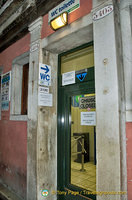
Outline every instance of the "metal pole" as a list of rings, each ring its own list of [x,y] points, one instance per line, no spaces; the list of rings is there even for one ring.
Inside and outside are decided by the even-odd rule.
[[[82,167],[80,171],[84,172],[85,171],[84,166],[84,152],[85,154],[84,145],[84,135],[82,135]]]

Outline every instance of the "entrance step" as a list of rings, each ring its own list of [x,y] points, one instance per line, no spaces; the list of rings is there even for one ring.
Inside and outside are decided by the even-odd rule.
[[[14,193],[7,188],[1,184],[0,185],[0,200],[23,200]]]

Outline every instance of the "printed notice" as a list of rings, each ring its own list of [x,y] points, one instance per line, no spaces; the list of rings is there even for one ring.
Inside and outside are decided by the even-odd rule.
[[[62,86],[72,84],[76,83],[75,82],[75,71],[70,71],[72,72],[63,73],[62,76]]]
[[[81,112],[81,125],[92,126],[96,126],[96,112]]]
[[[38,104],[39,106],[43,106],[52,107],[52,94],[48,94],[47,92],[47,94],[44,92],[40,92],[38,96]]]

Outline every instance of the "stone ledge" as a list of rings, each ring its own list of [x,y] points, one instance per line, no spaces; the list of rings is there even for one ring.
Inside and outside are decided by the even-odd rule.
[[[0,200],[23,200],[14,193],[7,188],[1,184],[0,185]]]

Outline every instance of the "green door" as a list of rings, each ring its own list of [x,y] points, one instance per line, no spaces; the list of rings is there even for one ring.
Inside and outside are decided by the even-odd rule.
[[[96,187],[96,139],[95,100],[95,85],[94,78],[93,55],[93,45],[86,45],[85,47],[81,47],[71,52],[68,52],[64,54],[59,56],[59,78],[58,101],[58,153],[58,167],[57,165],[58,173],[58,191],[57,189],[58,199],[65,199],[69,200],[74,199],[95,199]],[[63,84],[66,80],[63,75],[67,75],[69,71],[72,75],[75,74],[75,81]]]

